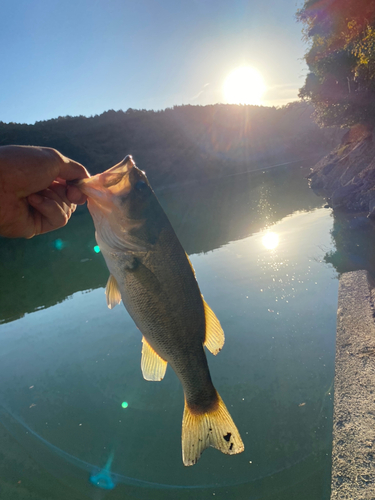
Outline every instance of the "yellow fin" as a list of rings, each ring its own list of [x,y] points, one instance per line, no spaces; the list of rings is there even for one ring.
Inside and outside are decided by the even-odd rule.
[[[223,347],[225,340],[224,332],[215,314],[212,310],[208,305],[202,295],[202,299],[204,307],[206,323],[205,340],[204,344],[212,354],[217,355]],[[195,277],[195,271],[187,254],[186,255],[187,259],[190,265],[192,271]]]
[[[186,257],[190,265],[192,271],[194,275],[195,278],[196,276],[195,271],[189,257],[187,253],[185,252]]]
[[[121,294],[116,280],[113,276],[112,273],[109,277],[106,287],[106,292],[105,290],[106,296],[107,304],[110,309],[114,308],[116,305],[120,303],[121,299]]]
[[[226,454],[236,454],[244,451],[244,445],[240,435],[221,397],[217,393],[218,401],[213,410],[202,414],[193,413],[189,408],[185,399],[185,405],[182,426],[182,458],[185,466],[190,466],[196,463],[205,449],[210,446],[215,448]]]
[[[225,341],[224,332],[215,314],[202,297],[205,313],[206,325],[205,340],[204,344],[211,353],[215,355],[221,350],[223,346]]]
[[[144,336],[142,339],[143,346],[142,347],[142,352],[141,367],[144,379],[150,381],[161,381],[164,377],[166,370],[167,366],[167,362],[162,359],[149,344]]]

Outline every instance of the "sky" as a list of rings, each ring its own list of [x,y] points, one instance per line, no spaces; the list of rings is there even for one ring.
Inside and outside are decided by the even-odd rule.
[[[68,115],[94,116],[107,110],[148,109],[158,110],[182,104],[203,105],[229,102],[223,91],[224,82],[234,69],[243,66],[249,66],[259,72],[266,87],[260,105],[278,106],[297,99],[298,90],[303,84],[307,71],[303,57],[307,47],[302,40],[301,25],[295,21],[295,13],[302,3],[295,0],[0,0],[1,13],[0,20],[0,122],[30,123]]]

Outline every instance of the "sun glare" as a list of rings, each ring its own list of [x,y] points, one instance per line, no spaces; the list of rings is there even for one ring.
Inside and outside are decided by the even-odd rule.
[[[262,243],[266,248],[270,250],[274,249],[278,246],[279,242],[279,238],[278,234],[273,232],[270,232],[265,234],[265,235],[262,239]]]
[[[261,105],[261,99],[266,89],[266,85],[262,76],[256,69],[248,66],[241,66],[232,71],[225,80],[223,87],[223,93],[226,101],[231,104],[246,104]]]

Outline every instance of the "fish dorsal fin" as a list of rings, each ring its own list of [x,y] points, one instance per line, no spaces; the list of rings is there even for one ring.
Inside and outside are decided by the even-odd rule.
[[[109,277],[106,287],[106,292],[105,290],[106,296],[107,304],[110,309],[114,308],[116,305],[120,303],[121,299],[121,294],[116,280],[113,276],[112,273]]]
[[[204,344],[211,353],[215,355],[221,350],[224,344],[225,340],[224,333],[219,321],[215,314],[202,297],[203,302],[204,306],[206,325],[205,340]]]
[[[152,381],[161,381],[164,377],[166,370],[167,366],[167,362],[162,359],[149,344],[144,336],[142,339],[143,346],[142,347],[142,352],[141,367],[143,376],[145,380]]]

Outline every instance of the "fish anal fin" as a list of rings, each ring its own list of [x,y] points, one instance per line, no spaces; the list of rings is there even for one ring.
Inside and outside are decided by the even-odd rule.
[[[143,376],[145,380],[152,381],[161,381],[164,377],[166,371],[167,365],[167,361],[163,360],[155,351],[149,344],[144,336],[142,339],[142,352],[141,367]]]
[[[106,296],[107,304],[110,309],[114,308],[116,305],[120,303],[121,299],[121,294],[116,280],[112,274],[109,277],[106,287],[106,292],[105,290]]]
[[[212,411],[207,411],[201,414],[191,411],[186,401],[184,410],[182,428],[182,456],[184,465],[189,466],[194,465],[198,460],[205,449],[211,446],[226,454],[237,454],[244,451],[244,445],[238,430],[231,417],[221,397],[217,393],[218,401]]]
[[[224,344],[225,340],[224,332],[215,314],[202,297],[203,302],[204,306],[206,325],[205,338],[204,344],[211,353],[215,355],[221,350]]]

